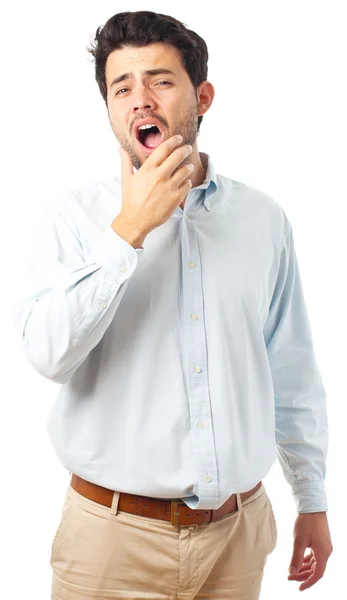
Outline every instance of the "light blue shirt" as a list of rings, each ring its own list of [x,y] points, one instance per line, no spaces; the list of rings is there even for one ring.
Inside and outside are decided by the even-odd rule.
[[[265,477],[277,456],[293,494],[298,512],[327,511],[325,480],[328,433],[325,392],[315,358],[290,223],[281,206],[264,192],[217,174],[207,153],[199,153],[207,171],[204,183],[190,190],[183,211],[179,206],[169,220],[146,236],[142,249],[135,249],[110,227],[121,207],[121,180],[119,176],[59,195],[43,211],[32,230],[32,242],[23,268],[21,292],[14,309],[19,341],[28,361],[39,374],[61,385],[46,426],[60,462],[70,472],[112,490],[160,498],[183,498],[190,508],[218,509],[232,493],[249,490]]]

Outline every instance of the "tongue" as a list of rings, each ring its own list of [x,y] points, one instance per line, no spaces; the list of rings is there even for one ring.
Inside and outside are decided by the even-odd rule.
[[[147,134],[145,139],[144,141],[144,145],[149,148],[153,148],[157,147],[160,143],[162,138],[162,134],[159,132],[155,133],[151,133]]]

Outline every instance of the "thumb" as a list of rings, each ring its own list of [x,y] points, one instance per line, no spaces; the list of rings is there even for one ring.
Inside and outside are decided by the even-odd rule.
[[[303,564],[305,549],[306,551],[306,544],[305,544],[301,541],[299,542],[295,542],[294,544],[294,548],[292,557],[290,563],[289,569],[289,573],[292,574],[298,573]]]
[[[130,156],[126,150],[120,147],[118,147],[118,151],[121,158],[121,171],[122,181],[125,181],[129,176],[133,174],[133,164],[131,159]]]

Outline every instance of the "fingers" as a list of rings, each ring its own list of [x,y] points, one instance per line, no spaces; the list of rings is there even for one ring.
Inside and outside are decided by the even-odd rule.
[[[312,570],[313,562],[314,564],[315,560],[312,552],[311,552],[305,556],[303,560],[303,564],[301,568],[299,570],[297,574],[292,574],[288,576],[288,579],[291,580],[303,581],[307,579],[307,577],[311,574]]]
[[[289,580],[293,580],[302,581],[311,573],[311,569],[314,559],[312,551],[305,556],[301,559],[300,559],[302,548],[297,545],[295,545],[289,569],[290,574],[288,577]],[[305,552],[306,548],[302,551]]]
[[[163,164],[170,155],[178,149],[182,155],[185,154],[183,150],[184,146],[179,148],[182,144],[182,136],[173,136],[160,144],[150,155],[145,162],[147,167],[157,167]],[[186,157],[184,155],[181,161]],[[176,166],[180,163],[176,163],[175,167]],[[171,176],[172,172],[168,175]]]
[[[171,178],[176,170],[178,171],[182,165],[183,161],[192,154],[192,147],[188,145],[185,145],[181,147],[174,150],[171,154],[160,167],[163,175],[169,179]],[[188,165],[184,165],[185,167]]]
[[[182,142],[182,136],[173,136],[158,146],[146,160],[142,168],[145,170],[157,167],[161,167],[161,175],[169,179],[170,179],[173,173],[179,166],[192,152],[192,147],[188,145],[181,146]],[[134,174],[133,164],[130,155],[123,148],[119,147],[118,151],[121,157],[121,169],[122,181],[126,181],[129,176]]]
[[[311,553],[305,557],[303,566],[297,574],[292,574],[288,576],[288,580],[302,582],[303,582],[299,589],[301,591],[307,589],[315,584],[320,579],[321,579],[325,571],[327,562],[327,558],[322,555],[316,558]]]
[[[127,151],[120,147],[118,147],[118,151],[120,155],[121,159],[121,176],[122,182],[125,182],[128,178],[128,177],[134,173],[133,164],[132,160],[130,156]]]
[[[329,529],[325,513],[303,513],[298,516],[295,524],[294,533],[294,546],[292,558],[290,564],[288,580],[294,580],[302,582],[299,590],[302,591],[314,585],[323,575],[325,571],[328,559],[333,549],[331,542]],[[304,554],[305,549],[311,548],[310,552],[304,557]],[[292,567],[296,567],[295,571]]]
[[[301,570],[310,568],[315,560],[312,552],[311,552],[304,557],[303,566]]]
[[[187,179],[189,176],[194,170],[194,165],[190,164],[186,165],[184,165],[178,169],[172,177],[171,180],[173,186],[176,187],[180,187],[183,183],[183,185],[188,184],[190,188],[192,183],[190,179]]]
[[[183,182],[179,187],[178,189],[183,196],[181,196],[182,201],[189,192],[191,188],[192,184],[192,180],[188,179],[184,181]]]
[[[305,540],[305,542],[300,538],[296,538],[294,541],[294,545],[293,554],[290,563],[289,571],[291,575],[297,574],[300,570],[303,564],[304,559],[304,555],[307,545]]]
[[[310,574],[304,582],[300,585],[299,590],[302,591],[312,586],[320,579],[321,579],[324,573],[326,566],[326,562],[322,561],[317,561],[313,563],[312,568]]]

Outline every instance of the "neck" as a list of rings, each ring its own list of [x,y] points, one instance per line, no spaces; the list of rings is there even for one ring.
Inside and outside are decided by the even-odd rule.
[[[207,163],[204,165],[200,154],[195,143],[193,147],[193,152],[188,162],[194,164],[195,168],[193,172],[189,178],[192,182],[192,187],[191,189],[200,185],[203,183],[206,177],[207,167]],[[187,196],[186,196],[180,206],[183,211],[185,202]]]

